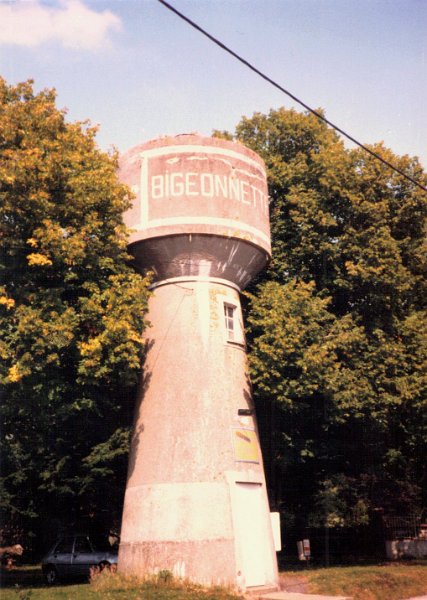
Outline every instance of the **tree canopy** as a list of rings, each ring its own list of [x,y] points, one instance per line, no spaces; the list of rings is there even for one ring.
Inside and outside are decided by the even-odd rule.
[[[272,505],[282,513],[284,527],[303,534],[307,527],[343,528],[368,526],[377,510],[389,514],[420,513],[425,505],[425,430],[427,342],[426,319],[426,193],[361,150],[347,150],[338,135],[315,116],[283,108],[241,119],[234,134],[215,132],[242,142],[265,158],[268,173],[273,247],[273,261],[246,294],[246,316],[250,365]],[[35,93],[31,81],[11,87],[0,78],[0,215],[2,242],[0,296],[0,357],[2,446],[1,514],[5,543],[15,543],[17,529],[39,536],[63,524],[97,519],[110,524],[121,515],[133,397],[144,353],[143,340],[149,281],[132,271],[126,249],[128,235],[121,216],[130,203],[128,189],[116,180],[117,155],[100,152],[96,144],[96,130],[87,123],[68,123],[65,112],[56,108],[53,89]],[[416,157],[398,156],[379,143],[372,149],[425,186],[427,178]]]
[[[120,516],[127,457],[128,429],[133,407],[128,405],[136,384],[144,349],[142,338],[148,294],[148,282],[130,268],[126,248],[128,236],[121,216],[130,203],[127,189],[116,178],[117,155],[100,152],[95,143],[96,130],[87,123],[68,123],[65,111],[56,109],[53,89],[35,93],[31,81],[11,87],[0,78],[0,208],[2,241],[0,303],[0,339],[2,399],[2,519],[4,536],[12,536],[15,527],[34,533],[42,522],[58,520],[64,523],[108,511],[110,519]]]
[[[347,150],[338,135],[315,116],[281,108],[240,120],[233,135],[215,132],[241,141],[261,155],[266,162],[269,186],[273,252],[271,264],[250,292],[246,314],[250,349],[250,366],[263,437],[271,499],[285,516],[284,528],[294,525],[302,531],[309,525],[336,527],[368,524],[374,511],[404,515],[422,512],[425,502],[425,431],[427,335],[425,307],[426,289],[426,218],[427,196],[421,189],[362,150]],[[371,149],[425,186],[427,179],[417,157],[397,156],[379,143]]]

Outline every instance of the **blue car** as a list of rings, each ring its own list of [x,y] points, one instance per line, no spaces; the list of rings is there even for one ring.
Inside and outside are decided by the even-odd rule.
[[[88,578],[92,569],[97,569],[102,570],[107,568],[113,570],[117,569],[117,561],[118,557],[117,552],[111,547],[100,548],[95,545],[88,535],[82,534],[77,534],[63,537],[57,541],[51,549],[42,559],[42,570],[46,580],[49,585],[53,585],[64,579],[77,578]]]

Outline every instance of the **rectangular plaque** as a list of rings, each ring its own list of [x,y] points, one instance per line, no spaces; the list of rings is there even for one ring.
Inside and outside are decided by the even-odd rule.
[[[260,459],[257,435],[254,430],[245,429],[233,429],[233,441],[236,461],[259,463]]]

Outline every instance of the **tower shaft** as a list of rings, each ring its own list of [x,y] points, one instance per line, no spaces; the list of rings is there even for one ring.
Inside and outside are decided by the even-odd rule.
[[[273,585],[276,579],[275,562],[262,462],[254,416],[239,416],[239,411],[254,412],[247,371],[239,294],[228,282],[181,281],[158,286],[151,300],[149,315],[151,326],[147,334],[148,354],[136,413],[123,520],[119,569],[138,574],[167,569],[178,575],[207,584],[235,584],[239,572],[245,575],[246,585]]]
[[[122,523],[119,570],[141,576],[166,569],[177,575],[205,584],[222,584],[242,587],[277,586],[277,566],[260,448],[249,379],[239,293],[266,264],[270,255],[270,239],[265,168],[261,159],[245,147],[227,141],[197,136],[179,136],[152,141],[130,151],[122,158],[120,175],[137,196],[125,221],[132,229],[130,248],[137,270],[154,272],[154,290],[150,301],[146,336],[147,354],[136,406]]]

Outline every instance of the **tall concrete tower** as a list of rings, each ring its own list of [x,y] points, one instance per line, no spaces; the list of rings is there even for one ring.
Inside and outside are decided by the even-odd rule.
[[[137,198],[124,219],[132,230],[130,249],[138,269],[154,273],[153,293],[149,309],[150,326],[146,333],[148,353],[136,409],[122,524],[119,571],[141,575],[165,569],[203,584],[222,584],[275,587],[277,583],[277,567],[262,460],[246,363],[245,342],[239,293],[266,264],[270,255],[270,240],[267,189],[264,164],[258,155],[241,145],[223,140],[192,135],[158,139],[132,149],[122,157],[120,178],[132,188]]]

